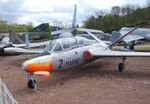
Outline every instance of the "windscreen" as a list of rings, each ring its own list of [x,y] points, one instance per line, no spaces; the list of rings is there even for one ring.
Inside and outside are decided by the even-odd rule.
[[[56,40],[51,40],[53,41],[50,41],[47,47],[48,52],[49,51],[52,51],[52,48],[53,50],[56,43]]]

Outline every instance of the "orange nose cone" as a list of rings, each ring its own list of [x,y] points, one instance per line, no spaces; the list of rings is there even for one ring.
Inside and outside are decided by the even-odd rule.
[[[32,73],[38,71],[48,71],[49,72],[53,70],[54,65],[51,61],[50,63],[48,62],[46,63],[34,64],[35,63],[29,64],[27,66],[27,72],[28,72]]]

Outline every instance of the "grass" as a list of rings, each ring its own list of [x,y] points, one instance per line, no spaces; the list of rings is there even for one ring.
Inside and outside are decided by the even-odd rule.
[[[142,45],[137,45],[134,47],[134,51],[145,52],[150,52],[150,43]],[[113,50],[120,50],[124,48],[123,46],[115,46],[114,45]]]
[[[139,45],[135,46],[135,51],[139,51],[150,52],[150,43],[149,45],[147,44],[145,45]]]

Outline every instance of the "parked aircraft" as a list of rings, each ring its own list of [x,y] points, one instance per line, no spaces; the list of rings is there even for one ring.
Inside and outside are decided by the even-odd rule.
[[[9,44],[9,37],[5,36],[1,36],[0,39],[0,47],[3,47]]]
[[[83,37],[76,36],[72,37],[62,38],[54,40],[53,40],[49,43],[48,48],[37,57],[26,61],[22,64],[22,70],[23,70],[28,73],[29,80],[28,83],[28,88],[36,90],[37,89],[37,85],[35,79],[33,79],[33,75],[41,75],[47,78],[51,77],[50,76],[50,73],[55,70],[59,70],[68,69],[74,67],[78,67],[85,64],[89,63],[97,59],[105,57],[118,57],[122,59],[122,62],[118,64],[118,71],[121,72],[125,69],[125,59],[128,57],[150,57],[150,52],[128,52],[118,51],[114,51],[111,49],[112,45],[124,38],[124,36],[121,37],[111,44],[109,45],[106,44],[91,33],[92,32],[86,31],[87,33],[88,34],[95,39],[95,42],[90,40]],[[132,29],[126,36],[127,35],[133,31]]]
[[[135,50],[134,49],[135,41],[142,40],[146,41],[150,41],[150,29],[146,28],[137,28],[136,30],[131,33],[129,33],[131,34],[123,38],[123,42],[124,41],[126,45],[125,44],[125,48],[127,44],[129,47],[129,49]],[[117,38],[121,36],[129,31],[133,29],[133,27],[124,27],[120,29],[119,32],[115,31],[112,32],[111,42],[112,41],[113,41]]]
[[[25,43],[21,43],[17,44],[13,43],[16,42],[16,37],[17,37],[15,33],[10,34],[12,33],[10,33],[9,37],[3,37],[1,40],[0,55],[6,55],[11,54],[9,55],[14,54],[23,54],[30,53],[34,54],[39,53],[42,51],[28,50],[31,48],[41,47],[45,47],[50,41],[46,41],[34,43],[30,43],[29,37],[27,33],[25,36]]]
[[[142,40],[141,39],[143,40],[150,41],[150,29],[146,28],[137,28],[136,30],[131,33],[131,35],[126,36],[123,40],[127,42],[138,40]],[[132,28],[128,27],[124,27],[122,28],[118,31],[122,34],[124,34],[133,29],[133,26]]]

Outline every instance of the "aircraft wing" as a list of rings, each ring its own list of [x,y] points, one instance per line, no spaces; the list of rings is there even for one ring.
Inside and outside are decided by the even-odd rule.
[[[41,50],[35,50],[31,49],[33,50],[29,49],[26,49],[13,47],[6,47],[8,48],[4,48],[4,52],[7,54],[38,54],[42,52],[43,52],[42,48]]]
[[[18,48],[21,47],[33,48],[36,47],[46,46],[50,41],[47,41],[43,42],[31,43],[27,46],[27,44],[13,44],[13,46]]]
[[[128,52],[116,51],[112,51],[110,50],[106,51],[94,50],[90,52],[92,53],[91,54],[95,57],[150,57],[150,52]]]
[[[133,35],[129,35],[125,37],[124,36],[123,41],[124,41],[128,43],[129,42],[138,40],[143,39],[145,38],[143,36]]]
[[[105,33],[103,31],[99,30],[92,29],[80,28],[75,28],[79,31],[85,32],[89,32],[100,33],[100,34]]]
[[[66,32],[71,32],[75,29],[62,29],[64,30],[59,30],[51,32],[51,34],[52,36],[60,34]]]

